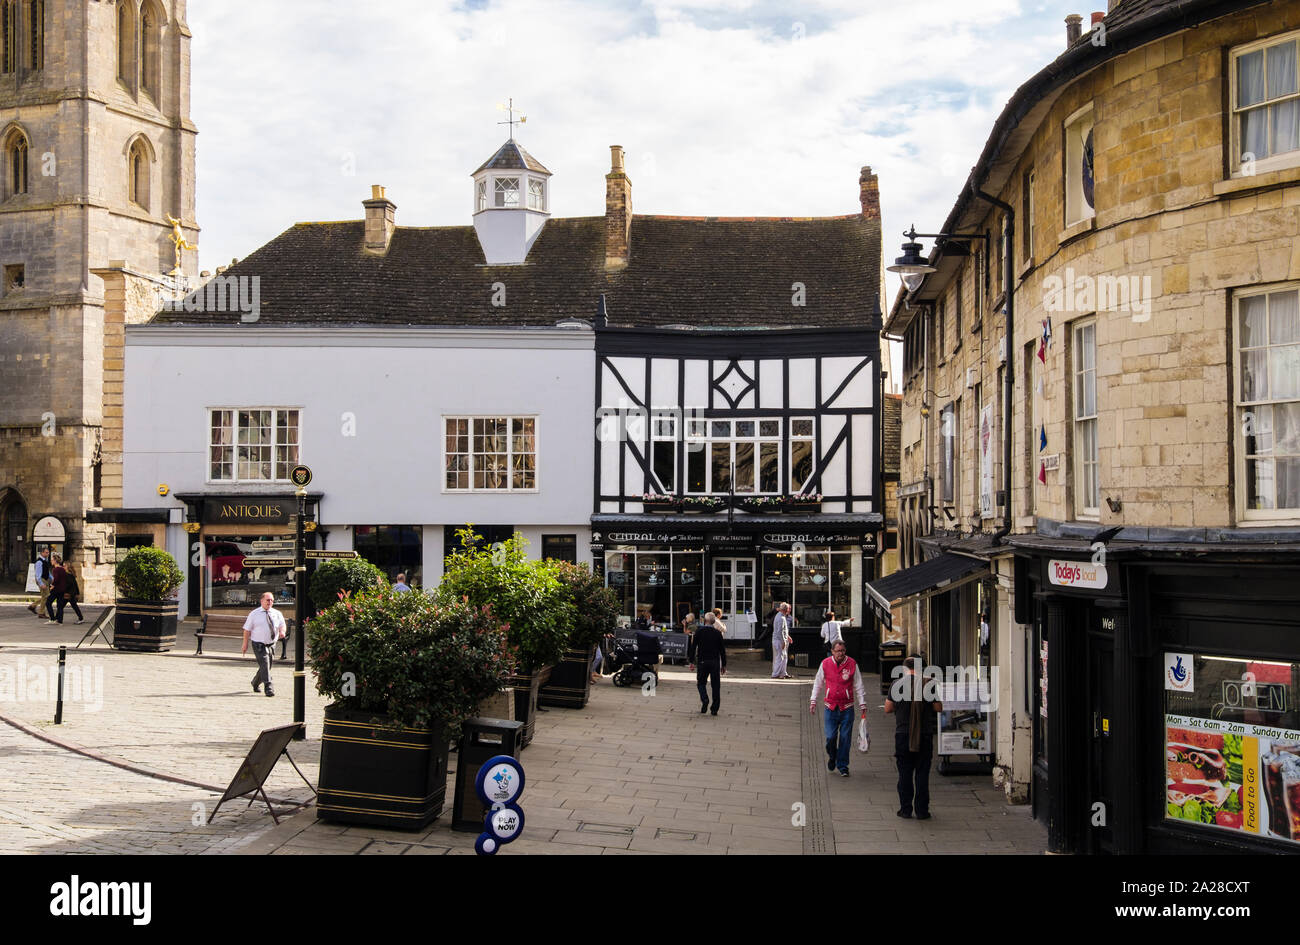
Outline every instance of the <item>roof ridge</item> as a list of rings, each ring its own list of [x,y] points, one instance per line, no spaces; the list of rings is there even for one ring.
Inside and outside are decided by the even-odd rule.
[[[848,214],[825,216],[706,216],[659,214],[633,214],[633,220],[640,219],[667,220],[698,222],[814,222],[832,220],[843,220],[863,218],[861,212]]]

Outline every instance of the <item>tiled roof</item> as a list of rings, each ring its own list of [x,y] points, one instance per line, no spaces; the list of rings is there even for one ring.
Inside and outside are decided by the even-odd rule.
[[[396,228],[386,255],[364,253],[362,221],[296,224],[225,272],[225,277],[258,276],[260,303],[259,324],[385,324],[481,327],[548,327],[565,318],[593,318],[601,293],[605,293],[611,327],[683,325],[702,328],[865,327],[878,320],[880,222],[856,216],[808,219],[734,219],[633,216],[628,267],[606,273],[604,217],[558,218],[547,221],[523,266],[487,266],[473,227]],[[208,312],[160,311],[155,323],[211,324],[240,321],[238,311]],[[505,284],[505,306],[493,306],[496,283]]]
[[[511,138],[499,148],[497,152],[472,173],[476,174],[485,169],[526,169],[540,173],[548,174],[552,173]]]

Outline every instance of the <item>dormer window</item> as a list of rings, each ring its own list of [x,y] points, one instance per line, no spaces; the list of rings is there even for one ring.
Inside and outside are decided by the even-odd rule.
[[[545,181],[537,179],[530,178],[528,182],[528,208],[533,210],[546,211],[545,185]]]
[[[494,182],[495,190],[495,199],[494,206],[498,208],[516,208],[520,207],[519,178],[515,177],[496,178]]]

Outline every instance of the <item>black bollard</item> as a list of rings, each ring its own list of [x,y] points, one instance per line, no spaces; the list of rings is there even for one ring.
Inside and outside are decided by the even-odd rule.
[[[60,646],[58,660],[58,673],[57,692],[56,711],[54,721],[55,726],[61,724],[63,711],[64,681],[66,662],[66,646]]]

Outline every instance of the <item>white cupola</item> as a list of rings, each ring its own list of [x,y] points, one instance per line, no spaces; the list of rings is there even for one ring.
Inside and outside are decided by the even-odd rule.
[[[549,216],[549,171],[511,138],[498,151],[474,172],[474,227],[488,265],[523,264],[531,247]]]

